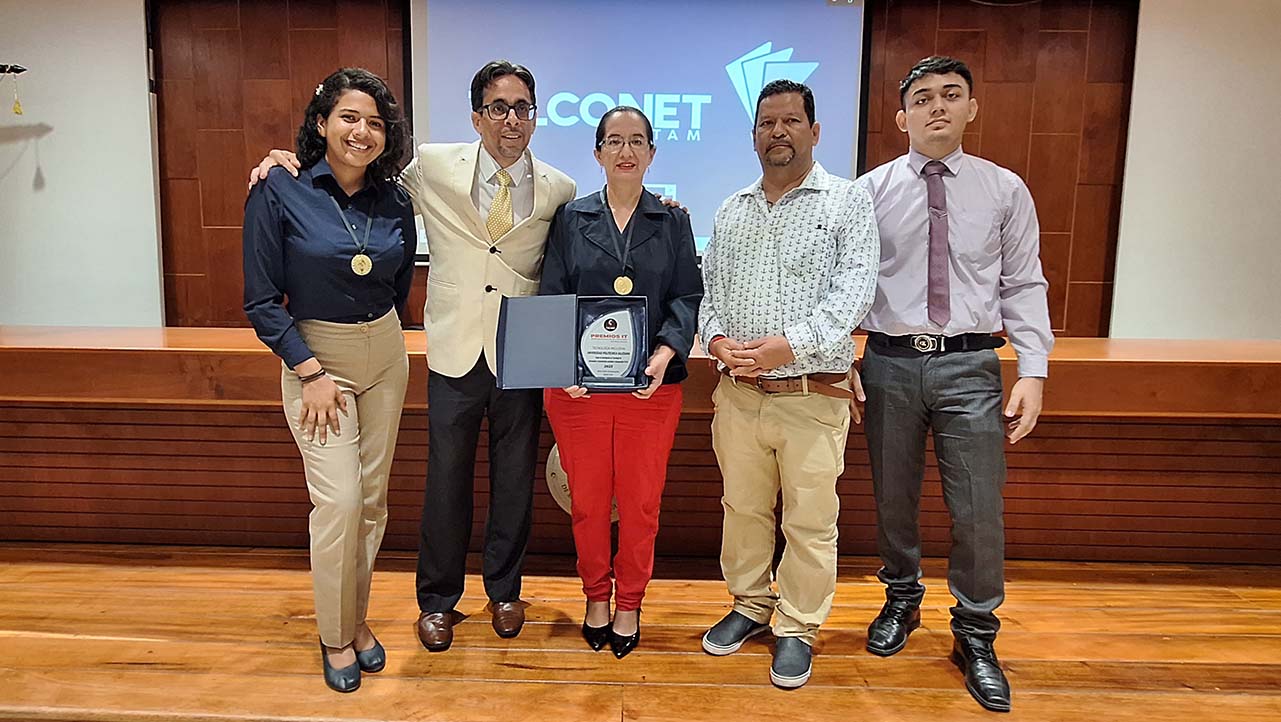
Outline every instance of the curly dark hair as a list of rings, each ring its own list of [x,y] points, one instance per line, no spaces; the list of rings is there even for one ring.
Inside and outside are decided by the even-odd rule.
[[[766,98],[775,95],[790,93],[795,93],[801,95],[805,112],[811,127],[815,122],[815,104],[813,92],[807,85],[786,79],[779,79],[770,82],[762,88],[758,97],[756,107],[756,113],[758,117],[761,102]]]
[[[384,81],[376,75],[362,68],[342,68],[329,76],[320,84],[307,107],[297,135],[296,144],[298,159],[303,168],[309,168],[324,158],[327,150],[326,140],[319,132],[316,118],[328,118],[342,95],[349,90],[357,90],[372,96],[385,125],[385,146],[383,152],[365,170],[369,177],[379,180],[389,179],[399,174],[407,163],[412,149],[410,131],[400,105]]]
[[[494,60],[489,62],[477,71],[472,80],[470,88],[470,99],[473,112],[480,112],[484,102],[483,97],[485,89],[496,80],[507,75],[513,75],[525,84],[529,92],[531,104],[537,105],[537,101],[535,89],[535,81],[533,75],[525,66],[512,63],[506,60]]]
[[[901,107],[906,108],[906,96],[913,83],[928,75],[943,75],[955,73],[965,80],[967,87],[967,92],[973,93],[973,77],[971,71],[965,63],[955,58],[947,56],[930,56],[919,61],[911,68],[899,84],[900,101]]]

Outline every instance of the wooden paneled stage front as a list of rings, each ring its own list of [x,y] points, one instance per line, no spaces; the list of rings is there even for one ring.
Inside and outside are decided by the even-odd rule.
[[[0,400],[7,410],[0,422],[0,540],[106,542],[305,547],[308,504],[298,455],[279,407],[279,361],[246,329],[86,329],[0,326]],[[1043,418],[1033,435],[1009,450],[1010,475],[1006,491],[1008,556],[1023,559],[1275,563],[1281,555],[1281,341],[1140,341],[1063,338],[1052,355]],[[705,359],[693,362],[663,508],[658,554],[715,559],[720,536],[720,477],[709,440],[710,391],[718,376]],[[386,549],[415,550],[427,452],[424,333],[407,332],[413,371],[393,474]],[[874,513],[864,437],[857,427],[851,433],[841,491],[840,544],[844,554],[874,555]],[[540,553],[572,553],[567,516],[557,508],[539,478],[532,549]],[[928,467],[922,521],[926,555],[946,555],[949,524],[932,461]],[[487,452],[481,448],[476,480],[477,520],[487,504]],[[1003,349],[1007,382],[1013,382],[1013,354]],[[544,428],[543,459],[553,441]]]
[[[0,329],[0,632],[0,719],[79,721],[568,720],[921,720],[991,720],[969,697],[946,657],[950,641],[943,562],[927,561],[924,623],[902,654],[883,660],[863,651],[866,625],[880,606],[870,487],[863,434],[852,431],[841,489],[841,575],[833,614],[817,647],[814,677],[801,691],[781,692],[768,684],[769,644],[760,641],[727,658],[711,658],[699,649],[699,634],[729,608],[717,567],[720,479],[709,444],[710,390],[718,377],[705,361],[694,362],[664,505],[657,574],[645,604],[642,648],[622,661],[588,651],[578,634],[582,605],[566,518],[540,484],[525,595],[530,622],[518,639],[501,641],[490,630],[478,579],[471,577],[453,650],[428,654],[414,637],[413,557],[427,451],[424,338],[410,331],[412,381],[391,490],[391,525],[375,579],[371,623],[389,649],[390,665],[351,696],[330,693],[321,680],[306,555],[307,503],[298,456],[278,407],[278,361],[245,329]],[[1043,420],[1033,436],[1011,449],[1007,490],[1008,592],[998,649],[1014,689],[1014,720],[1235,721],[1281,719],[1281,362],[1281,342],[1180,342],[1061,339],[1053,357]],[[933,465],[929,466],[923,520],[927,556],[945,555],[948,526]],[[487,501],[484,449],[477,472],[478,517]]]
[[[863,651],[866,624],[882,602],[872,558],[844,559],[834,609],[816,648],[814,675],[804,688],[787,692],[771,688],[767,675],[771,645],[758,639],[730,657],[714,658],[700,651],[699,634],[728,609],[728,599],[714,563],[661,559],[644,610],[641,648],[621,661],[589,650],[578,635],[583,600],[569,558],[534,558],[525,585],[529,621],[520,637],[502,641],[490,630],[479,579],[471,575],[460,611],[473,615],[459,626],[452,650],[429,654],[416,642],[412,554],[384,552],[374,579],[371,624],[388,649],[389,666],[349,696],[330,692],[321,680],[306,555],[301,551],[3,543],[0,557],[0,720],[71,722],[304,722],[329,720],[635,722],[770,720],[816,722],[958,722],[995,719],[1076,722],[1249,722],[1281,719],[1281,569],[1275,567],[1108,563],[1012,562],[997,648],[1013,688],[1013,713],[1002,718],[980,709],[963,689],[960,673],[947,661],[950,637],[942,564],[928,561],[924,621],[903,652],[885,660]]]

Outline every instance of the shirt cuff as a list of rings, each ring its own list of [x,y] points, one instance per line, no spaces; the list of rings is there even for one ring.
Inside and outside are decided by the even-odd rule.
[[[1040,378],[1048,378],[1048,356],[1044,355],[1027,355],[1019,354],[1017,358],[1018,374],[1019,378],[1031,377]]]
[[[817,338],[810,324],[803,322],[784,329],[784,335],[791,348],[795,359],[811,358],[817,356],[819,351]]]
[[[661,332],[657,335],[655,348],[651,349],[651,353],[657,350],[657,345],[665,345],[672,349],[674,353],[674,359],[678,360],[683,364],[687,362],[690,349],[689,345],[685,343],[679,332]]]
[[[700,327],[699,332],[705,351],[712,340],[718,337],[727,335],[722,326],[716,319],[700,319]]]
[[[294,334],[292,338],[287,338],[284,342],[279,352],[280,356],[290,370],[293,370],[297,365],[302,363],[310,358],[314,355],[303,340],[300,335]]]

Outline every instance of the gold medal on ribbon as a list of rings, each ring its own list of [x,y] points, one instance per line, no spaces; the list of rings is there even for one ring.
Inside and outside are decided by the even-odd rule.
[[[634,287],[633,281],[625,275],[621,275],[614,280],[613,287],[616,293],[620,295],[626,295],[630,294]]]
[[[351,262],[352,271],[359,276],[364,276],[370,273],[373,267],[373,263],[369,256],[363,253],[358,253],[352,257]]]

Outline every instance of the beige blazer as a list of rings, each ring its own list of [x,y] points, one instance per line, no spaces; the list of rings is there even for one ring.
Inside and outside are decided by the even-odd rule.
[[[496,373],[496,335],[501,297],[536,295],[548,229],[557,208],[575,197],[575,183],[566,174],[530,156],[534,187],[534,211],[494,244],[499,253],[491,252],[486,224],[471,199],[481,142],[469,143],[429,143],[420,145],[401,178],[425,224],[430,253],[425,320],[428,368],[446,376],[461,377],[473,368],[483,349],[491,372]]]

